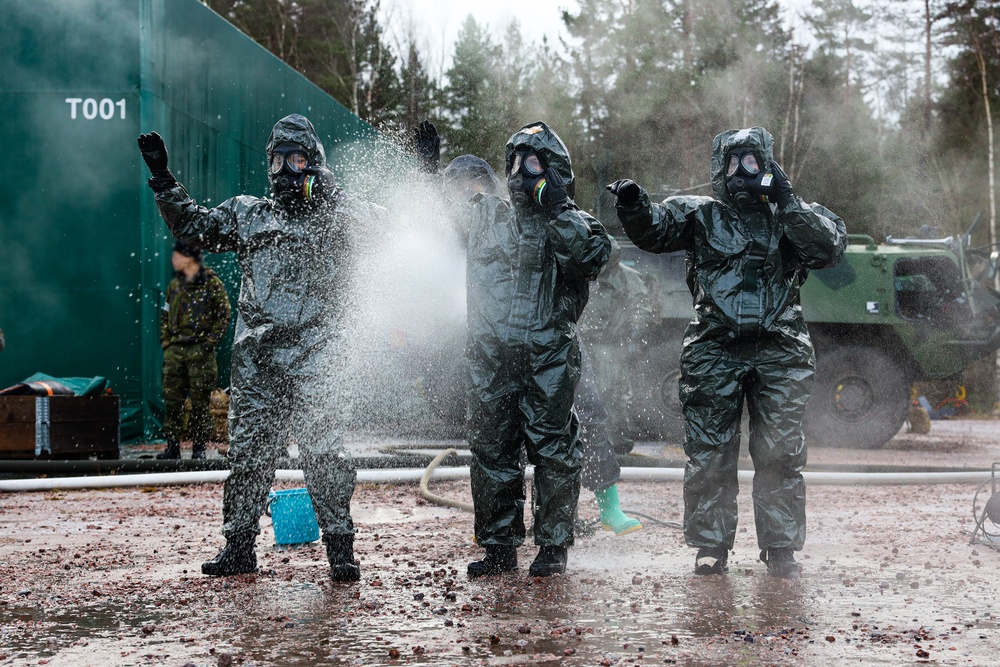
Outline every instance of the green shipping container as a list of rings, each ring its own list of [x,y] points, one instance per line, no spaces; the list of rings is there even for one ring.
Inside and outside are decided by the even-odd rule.
[[[122,402],[122,441],[158,440],[162,413],[159,314],[170,275],[171,236],[156,210],[136,143],[138,133],[156,130],[166,138],[173,172],[199,202],[210,206],[240,193],[267,195],[264,146],[274,121],[290,113],[303,113],[313,121],[326,147],[331,168],[350,185],[350,174],[343,169],[376,142],[374,129],[196,0],[9,0],[4,3],[0,51],[5,57],[0,73],[0,104],[4,117],[0,137],[5,154],[0,181],[0,322],[8,346],[0,355],[0,387],[9,386],[39,371],[58,377],[107,377]],[[235,312],[239,273],[232,254],[207,257],[226,283]],[[220,386],[228,386],[231,327],[229,340],[220,352]]]

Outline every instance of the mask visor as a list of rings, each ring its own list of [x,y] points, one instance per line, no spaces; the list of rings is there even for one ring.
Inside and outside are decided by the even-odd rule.
[[[730,153],[727,165],[726,174],[727,178],[732,177],[738,170],[741,165],[746,174],[753,176],[760,172],[760,167],[756,157],[752,152],[738,153]]]
[[[276,152],[272,154],[269,170],[272,175],[276,175],[282,171],[283,165],[287,165],[289,173],[300,174],[308,165],[308,158],[305,152],[299,151],[292,151],[285,153]]]

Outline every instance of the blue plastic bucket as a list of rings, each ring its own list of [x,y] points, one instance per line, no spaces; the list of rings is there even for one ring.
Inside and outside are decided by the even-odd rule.
[[[301,544],[318,540],[320,536],[319,528],[310,496],[306,488],[273,491],[269,493],[267,513],[272,519],[273,529],[276,543],[280,545],[289,544]]]

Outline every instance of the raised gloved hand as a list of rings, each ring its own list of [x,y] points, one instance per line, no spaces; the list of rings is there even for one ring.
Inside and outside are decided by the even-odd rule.
[[[771,191],[768,196],[770,200],[777,204],[780,209],[790,200],[794,193],[789,179],[778,163],[772,162],[770,171],[773,177],[771,185]]]
[[[336,200],[339,193],[339,187],[332,172],[324,166],[309,166],[304,171],[305,177],[302,187],[302,195],[307,202],[318,203],[332,203]]]
[[[620,179],[608,185],[605,188],[617,197],[617,205],[624,208],[630,208],[639,202],[641,191],[640,185],[629,179]]]
[[[168,172],[168,154],[163,139],[156,131],[146,134],[142,134],[136,139],[143,158],[151,173],[155,177],[162,176]]]
[[[534,203],[544,210],[551,212],[553,216],[557,216],[567,207],[569,200],[566,182],[554,167],[548,167],[543,176],[535,185],[533,193],[529,193]]]
[[[414,130],[414,143],[419,162],[420,172],[436,174],[439,170],[440,154],[440,137],[434,125],[429,120],[423,120]]]

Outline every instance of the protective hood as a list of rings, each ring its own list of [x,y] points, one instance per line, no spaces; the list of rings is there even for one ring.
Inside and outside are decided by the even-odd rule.
[[[714,193],[716,197],[730,204],[734,204],[734,200],[727,190],[725,174],[726,164],[726,157],[730,151],[740,148],[753,150],[757,157],[762,169],[767,169],[773,160],[773,137],[768,131],[761,127],[750,127],[752,128],[728,130],[717,135],[714,140],[711,161],[711,179]]]
[[[485,192],[501,197],[506,197],[506,189],[490,165],[484,160],[476,156],[465,154],[455,158],[445,167],[443,174],[445,188],[457,181],[481,181],[485,186]]]
[[[325,166],[326,160],[324,148],[312,123],[305,117],[299,114],[291,114],[278,121],[273,128],[266,145],[267,164],[270,164],[273,151],[276,146],[285,143],[295,143],[305,147],[311,166]]]
[[[525,125],[512,135],[505,146],[505,176],[509,176],[514,151],[521,149],[529,149],[537,153],[544,160],[546,165],[555,168],[565,181],[568,186],[574,182],[575,178],[572,168],[569,152],[566,146],[556,133],[543,122],[537,121]]]

